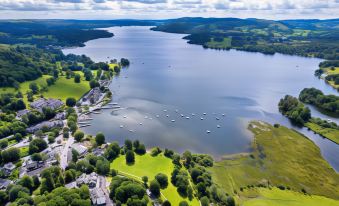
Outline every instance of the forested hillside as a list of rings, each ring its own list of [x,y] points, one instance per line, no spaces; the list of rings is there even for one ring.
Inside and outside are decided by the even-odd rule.
[[[190,34],[184,38],[190,41],[189,43],[202,45],[207,48],[224,49],[236,49],[255,52],[261,52],[267,54],[281,53],[286,54],[322,58],[332,60],[339,59],[338,48],[339,50],[339,36],[338,19],[328,20],[293,20],[279,21],[255,19],[219,18],[182,18],[180,19],[170,20],[152,29],[154,30],[175,33],[181,33]]]

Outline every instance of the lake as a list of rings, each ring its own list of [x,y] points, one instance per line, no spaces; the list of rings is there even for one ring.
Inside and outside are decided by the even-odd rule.
[[[325,94],[338,93],[324,82],[313,75],[318,66],[320,59],[291,56],[278,54],[274,55],[269,55],[231,50],[223,51],[205,49],[200,46],[187,44],[183,39],[184,35],[151,31],[149,27],[115,27],[106,29],[116,35],[111,38],[93,40],[86,43],[86,47],[65,49],[64,53],[84,54],[96,61],[107,61],[114,58],[128,58],[131,62],[130,67],[123,70],[119,76],[115,76],[110,87],[113,94],[113,102],[117,102],[123,109],[117,111],[105,110],[100,114],[92,114],[92,126],[83,129],[86,133],[95,134],[100,131],[104,133],[108,141],[117,141],[121,143],[127,138],[138,139],[149,147],[158,146],[175,150],[181,152],[188,150],[199,153],[207,153],[219,158],[223,155],[249,151],[253,135],[247,130],[249,120],[262,120],[272,123],[279,123],[289,127],[293,127],[288,120],[279,113],[277,104],[282,97],[287,94],[297,96],[302,89],[308,87],[314,87],[322,90]],[[338,172],[339,170],[339,146],[304,129],[294,128],[305,134],[319,146],[323,155]],[[338,119],[323,115],[312,107],[312,114],[326,119],[330,118],[338,123]]]

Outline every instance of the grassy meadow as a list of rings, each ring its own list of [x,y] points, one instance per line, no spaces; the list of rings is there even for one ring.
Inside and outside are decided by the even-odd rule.
[[[339,130],[334,129],[330,128],[325,128],[317,124],[310,122],[309,122],[304,125],[316,133],[336,143],[337,144],[339,144]]]
[[[175,186],[170,182],[171,174],[174,168],[174,166],[171,159],[167,158],[162,154],[157,155],[159,156],[153,157],[148,153],[142,156],[138,155],[135,156],[135,163],[132,165],[127,165],[125,160],[125,156],[121,156],[114,160],[111,164],[111,168],[118,170],[119,174],[141,181],[142,176],[146,176],[149,178],[149,182],[153,180],[155,176],[159,173],[163,173],[167,175],[169,179],[169,184],[167,188],[161,191],[164,197],[170,201],[172,205],[178,205],[182,200],[186,200],[191,206],[199,206],[199,201],[195,198],[191,201],[187,198],[181,197],[177,191]]]
[[[249,186],[255,186],[259,184],[266,185],[283,186],[295,191],[305,191],[310,194],[325,196],[330,198],[339,199],[339,175],[322,157],[319,148],[309,139],[293,130],[281,126],[277,128],[262,122],[252,122],[249,127],[255,136],[252,145],[253,153],[229,157],[219,162],[216,162],[211,170],[212,176],[215,182],[229,193],[234,194],[242,188]]]
[[[306,195],[302,193],[288,190],[281,190],[277,188],[270,188],[272,189],[264,188],[256,188],[254,189],[246,190],[243,195],[247,195],[249,198],[245,200],[241,205],[244,206],[339,206],[339,201],[327,198],[322,196],[310,195]]]

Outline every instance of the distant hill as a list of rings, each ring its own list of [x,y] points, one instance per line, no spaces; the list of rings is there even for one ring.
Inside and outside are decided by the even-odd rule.
[[[283,20],[279,21],[249,18],[251,19],[225,18],[181,18],[179,19],[168,20],[157,26],[152,30],[167,32],[189,34],[185,39],[189,40],[189,43],[202,45],[207,48],[222,49],[236,49],[248,51],[259,52],[267,54],[281,53],[286,54],[322,58],[331,60],[335,60],[339,59],[338,48],[339,50],[339,19],[321,20]]]

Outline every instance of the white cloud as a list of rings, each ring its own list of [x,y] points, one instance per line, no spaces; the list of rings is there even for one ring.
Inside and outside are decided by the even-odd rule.
[[[126,18],[145,18],[149,19],[168,18],[173,18],[185,16],[193,16],[238,17],[243,18],[250,17],[276,19],[301,18],[339,18],[339,0],[0,0],[0,18],[82,18],[103,19]]]

